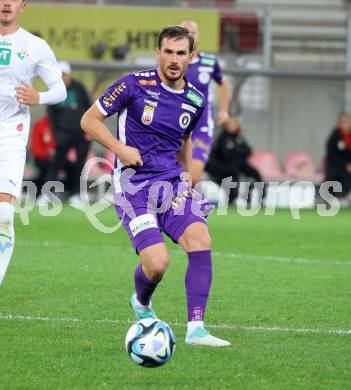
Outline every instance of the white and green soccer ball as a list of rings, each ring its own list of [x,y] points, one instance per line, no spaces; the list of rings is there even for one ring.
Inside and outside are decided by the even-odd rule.
[[[176,339],[169,325],[162,321],[157,319],[147,318],[137,322],[131,326],[126,335],[125,344],[127,352],[132,361],[138,365],[149,368],[153,368],[161,366],[168,362],[174,354]]]

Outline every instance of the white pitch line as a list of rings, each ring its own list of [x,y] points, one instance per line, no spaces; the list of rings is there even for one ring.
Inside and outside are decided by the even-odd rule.
[[[351,261],[333,260],[333,261],[318,259],[311,259],[299,257],[298,258],[282,256],[256,255],[231,252],[231,253],[216,251],[211,253],[215,256],[227,257],[240,260],[255,261],[270,261],[283,263],[304,264],[316,264],[330,266],[345,266],[347,267],[351,266]],[[89,249],[98,248],[99,251],[104,250],[114,250],[118,249],[135,253],[134,249],[130,246],[112,245],[98,245],[76,244],[70,243],[68,245],[59,241],[46,241],[40,242],[28,240],[24,240],[16,242],[16,246],[49,247],[67,247],[79,249]],[[170,249],[170,253],[182,254],[184,253],[181,249]]]
[[[351,335],[351,329],[331,329],[309,328],[293,328],[273,326],[272,327],[260,326],[250,326],[227,324],[206,324],[207,328],[221,329],[226,330],[243,330],[257,332],[305,333],[335,335]],[[119,324],[126,325],[136,322],[128,319],[125,320],[105,319],[82,319],[73,317],[59,318],[54,318],[38,316],[0,314],[0,321],[31,321],[54,322],[88,323],[107,324]],[[172,326],[186,327],[186,324],[177,321],[173,323],[168,324]]]
[[[342,261],[338,260],[332,261],[317,259],[300,258],[300,257],[296,258],[281,256],[254,255],[248,254],[235,253],[231,253],[213,252],[213,255],[221,256],[225,256],[237,259],[250,260],[257,260],[281,262],[285,263],[308,264],[316,264],[332,266],[334,265],[339,266],[351,266],[351,261]]]

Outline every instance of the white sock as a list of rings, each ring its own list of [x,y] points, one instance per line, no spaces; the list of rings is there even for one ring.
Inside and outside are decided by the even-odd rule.
[[[187,334],[191,335],[194,331],[196,327],[204,327],[204,321],[189,321],[187,325]]]
[[[11,258],[14,247],[14,211],[15,209],[13,205],[7,202],[0,202],[0,285],[1,285]]]

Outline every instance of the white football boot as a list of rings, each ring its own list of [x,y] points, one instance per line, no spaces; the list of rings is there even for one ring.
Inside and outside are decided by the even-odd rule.
[[[199,345],[215,347],[226,347],[231,345],[231,343],[222,339],[216,337],[211,335],[204,327],[200,326],[199,326],[195,328],[195,330],[190,334],[186,334],[185,342],[186,344],[195,346]]]

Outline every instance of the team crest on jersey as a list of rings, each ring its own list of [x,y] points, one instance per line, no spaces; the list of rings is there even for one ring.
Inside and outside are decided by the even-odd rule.
[[[183,112],[179,118],[179,124],[182,129],[186,129],[189,125],[191,121],[191,115],[189,113],[185,112],[184,113]]]
[[[28,51],[24,49],[21,49],[21,50],[17,52],[17,55],[20,60],[28,59],[29,57]]]
[[[144,108],[144,110],[141,118],[141,122],[145,125],[150,125],[153,119],[155,108],[147,105]]]
[[[208,84],[210,81],[210,74],[206,72],[203,72],[199,73],[199,81],[203,84]]]

